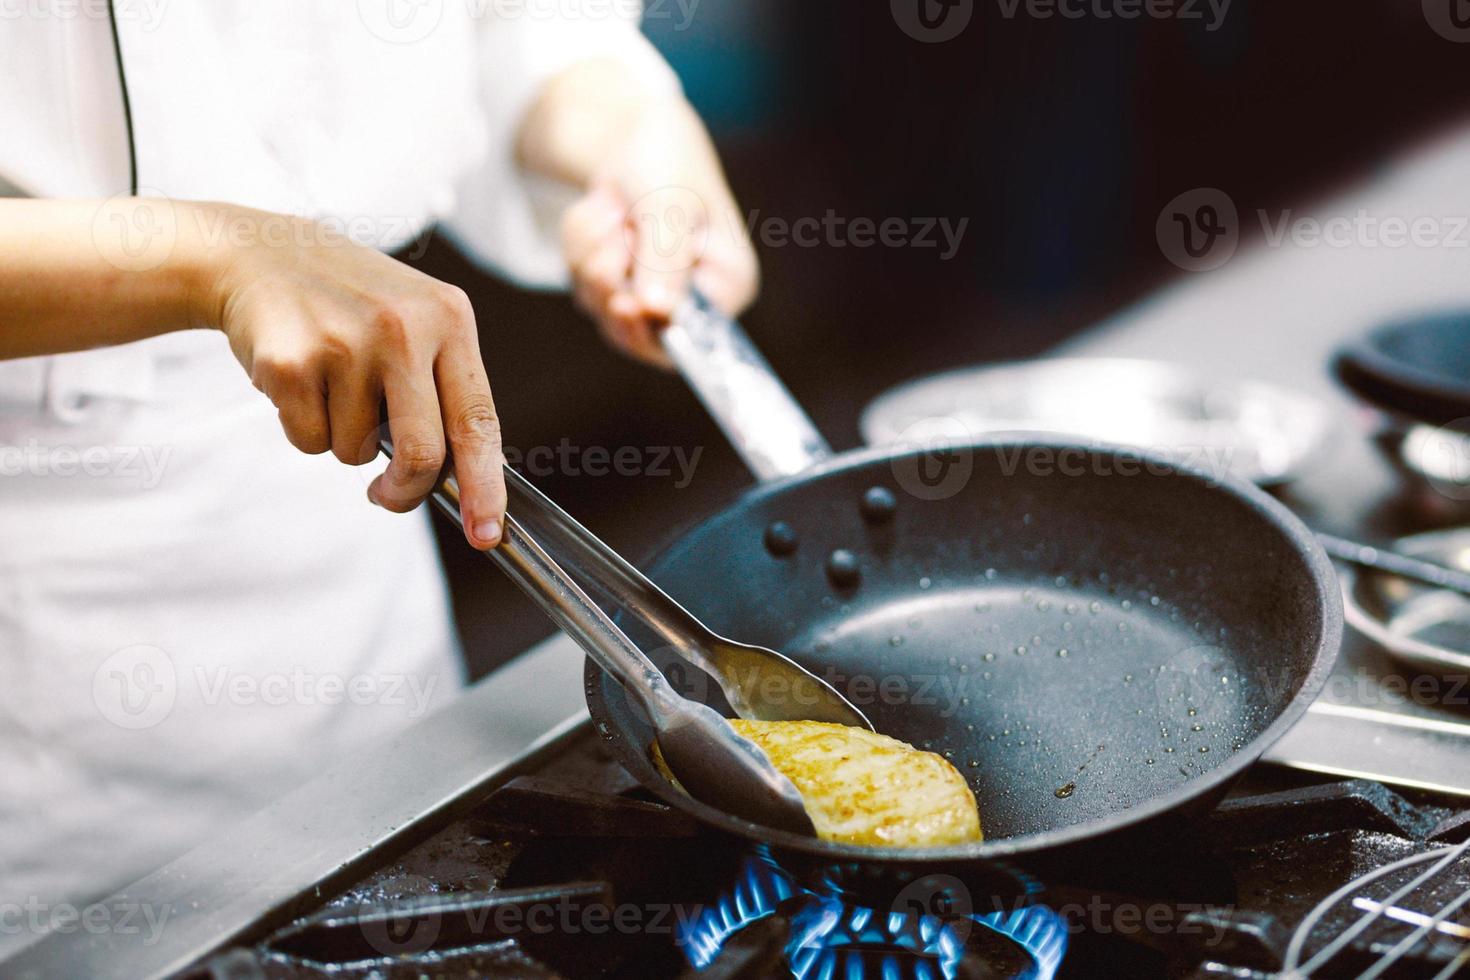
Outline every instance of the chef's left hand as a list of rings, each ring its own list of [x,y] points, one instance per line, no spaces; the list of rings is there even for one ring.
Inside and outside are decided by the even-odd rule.
[[[554,83],[535,111],[522,138],[522,158],[530,168],[585,187],[584,195],[564,214],[563,245],[577,301],[612,345],[646,362],[669,365],[657,335],[695,284],[716,307],[736,316],[752,303],[759,289],[759,268],[744,220],[736,204],[711,139],[694,109],[679,93],[644,93],[613,65],[593,63],[580,67]]]

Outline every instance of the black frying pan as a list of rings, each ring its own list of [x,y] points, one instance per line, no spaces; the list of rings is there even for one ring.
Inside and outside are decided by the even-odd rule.
[[[711,826],[820,863],[984,865],[997,862],[1046,867],[1039,859],[1130,832],[1145,833],[1214,805],[1235,778],[1300,717],[1325,683],[1341,634],[1341,601],[1332,567],[1303,524],[1259,489],[1125,450],[1050,440],[999,440],[944,453],[875,451],[841,455],[757,489],[672,543],[645,571],[716,631],[779,650],[830,679],[867,713],[879,731],[948,756],[968,779],[979,801],[986,842],[962,847],[898,851],[835,844],[755,826],[687,797],[665,781],[648,759],[652,731],[617,683],[589,664],[586,679],[589,712],[615,755],[651,792]],[[676,324],[667,345],[750,461],[771,470],[749,446],[751,414],[730,410],[741,385],[712,385],[708,353],[734,347],[744,374],[762,365],[728,323]],[[718,688],[682,664],[670,678],[717,706]],[[778,412],[759,415],[754,437],[764,441]],[[831,558],[839,550],[856,559],[856,579],[848,562]],[[784,523],[794,535],[770,532]]]

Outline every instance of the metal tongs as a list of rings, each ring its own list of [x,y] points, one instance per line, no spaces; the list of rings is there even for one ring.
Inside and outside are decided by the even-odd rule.
[[[873,728],[864,715],[824,681],[778,653],[728,640],[708,629],[614,551],[508,466],[505,471],[513,515],[506,514],[501,545],[486,554],[566,633],[637,700],[653,724],[662,759],[686,791],[696,799],[761,825],[816,836],[797,789],[755,745],[743,738],[714,709],[678,695],[661,672],[551,554],[542,541],[626,613],[651,628],[684,658],[713,675],[740,717],[762,720],[817,720]],[[457,481],[451,472],[442,479],[430,497],[435,506],[458,527],[462,528]],[[536,525],[540,540],[529,532],[518,516]],[[385,438],[381,446],[391,457],[391,445]]]

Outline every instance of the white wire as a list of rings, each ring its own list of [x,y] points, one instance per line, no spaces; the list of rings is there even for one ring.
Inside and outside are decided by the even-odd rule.
[[[1470,849],[1470,839],[1460,844],[1415,855],[1390,863],[1343,886],[1321,901],[1302,921],[1293,935],[1287,950],[1284,966],[1290,976],[1309,977],[1311,972],[1327,962],[1382,915],[1382,908],[1392,905],[1414,890]],[[1367,914],[1315,955],[1304,966],[1299,966],[1302,950],[1312,930],[1328,910],[1365,885],[1403,868],[1426,862],[1442,856],[1443,860],[1383,901],[1379,911]]]
[[[1423,938],[1431,933],[1455,911],[1470,901],[1470,888],[1445,905],[1387,952],[1373,967],[1361,974],[1358,980],[1374,980],[1382,974]]]
[[[1443,970],[1435,976],[1432,980],[1447,980],[1463,966],[1470,962],[1470,947],[1467,947]]]

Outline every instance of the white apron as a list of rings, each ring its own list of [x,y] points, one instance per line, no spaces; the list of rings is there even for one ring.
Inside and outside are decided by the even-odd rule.
[[[5,788],[0,794],[0,943],[17,946],[33,937],[31,905],[82,904],[135,879],[301,782],[364,740],[412,723],[455,692],[461,679],[444,589],[425,513],[399,518],[366,504],[363,475],[327,457],[305,457],[285,442],[271,405],[252,388],[218,334],[190,333],[42,364],[43,412],[0,411],[0,736]],[[71,386],[103,387],[100,378],[79,379],[105,355],[100,371],[128,370],[131,392],[83,394]]]
[[[410,724],[452,695],[462,679],[426,514],[393,516],[366,503],[367,472],[295,451],[217,332],[191,331],[112,349],[0,363],[0,959],[37,938],[47,922],[126,885],[307,778],[362,741]],[[583,6],[538,0],[506,5],[376,0],[233,0],[187,3],[116,0],[144,195],[219,201],[332,220],[363,243],[394,249],[439,219],[483,260],[526,283],[555,286],[565,275],[556,244],[557,197],[523,179],[514,164],[514,136],[522,114],[548,78],[584,57],[618,57],[655,86],[675,87],[672,75],[639,33],[628,3]],[[127,190],[127,142],[105,5],[35,1],[0,31],[0,194],[104,198]]]

